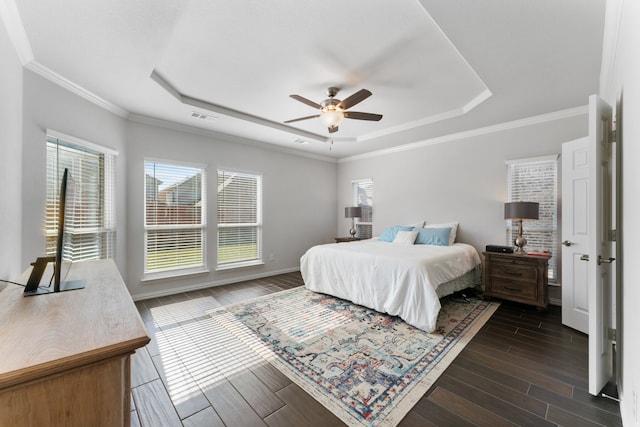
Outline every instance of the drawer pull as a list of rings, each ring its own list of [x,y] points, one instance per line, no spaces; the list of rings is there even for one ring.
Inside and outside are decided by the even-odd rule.
[[[522,289],[518,288],[515,288],[506,286],[504,287],[506,290],[518,292],[522,292]]]
[[[517,271],[507,270],[505,268],[504,272],[509,275],[518,276],[522,276],[522,272],[521,271]]]

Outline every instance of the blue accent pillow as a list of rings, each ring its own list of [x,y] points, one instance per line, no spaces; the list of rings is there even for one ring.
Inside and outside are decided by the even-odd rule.
[[[418,234],[414,243],[415,244],[435,245],[444,246],[448,246],[450,234],[452,229],[450,228],[415,228],[414,231],[418,231]]]
[[[393,242],[399,230],[400,231],[411,231],[415,228],[411,226],[403,226],[395,225],[397,226],[392,226],[385,229],[380,235],[379,240],[387,242]]]

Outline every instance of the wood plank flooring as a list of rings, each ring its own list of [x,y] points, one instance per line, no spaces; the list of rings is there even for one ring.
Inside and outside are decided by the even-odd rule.
[[[152,427],[249,426],[291,427],[312,426],[342,426],[342,422],[276,369],[223,339],[211,325],[205,312],[212,308],[303,285],[300,273],[288,274],[136,302],[152,340],[132,356],[132,426]],[[406,426],[621,426],[618,404],[610,399],[593,397],[587,393],[587,336],[561,325],[560,307],[551,306],[546,313],[520,304],[505,302],[399,425]]]

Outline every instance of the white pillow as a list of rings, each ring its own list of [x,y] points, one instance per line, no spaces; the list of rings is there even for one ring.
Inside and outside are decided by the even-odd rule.
[[[423,228],[451,228],[451,231],[449,239],[449,245],[453,245],[455,241],[458,226],[459,222],[449,222],[449,223],[427,224],[425,224]]]
[[[409,245],[413,245],[418,234],[418,232],[416,231],[398,231],[397,234],[392,243],[397,244]]]

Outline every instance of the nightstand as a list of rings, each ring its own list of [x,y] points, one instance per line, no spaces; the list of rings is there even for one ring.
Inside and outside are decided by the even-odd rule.
[[[484,257],[483,280],[485,296],[498,298],[532,305],[545,310],[549,304],[548,293],[548,278],[547,273],[549,256],[511,254],[488,252],[483,252]]]
[[[335,242],[337,243],[350,242],[362,240],[362,239],[355,237],[354,238],[350,237],[335,237]]]

